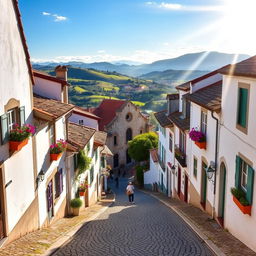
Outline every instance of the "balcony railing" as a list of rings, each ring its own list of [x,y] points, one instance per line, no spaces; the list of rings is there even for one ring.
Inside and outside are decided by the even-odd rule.
[[[177,145],[175,147],[175,157],[182,167],[186,167],[187,166],[186,159],[186,154],[181,151]]]

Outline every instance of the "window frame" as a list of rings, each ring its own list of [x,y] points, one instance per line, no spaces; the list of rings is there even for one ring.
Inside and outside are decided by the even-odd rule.
[[[173,152],[173,137],[172,133],[169,133],[169,148],[170,152]]]
[[[236,122],[236,128],[242,132],[246,134],[247,134],[248,130],[248,125],[249,111],[250,93],[250,84],[238,82],[237,99],[237,105]],[[244,127],[240,124],[238,123],[239,119],[239,115],[240,103],[239,105],[240,99],[240,89],[247,89],[248,93],[247,99],[246,116],[246,126]]]
[[[50,125],[49,128],[49,141],[50,145],[57,143],[56,142],[56,137],[55,124],[54,123]],[[51,135],[51,131],[53,131],[53,132]]]
[[[79,119],[78,121],[79,125],[84,125],[84,120],[83,119]]]
[[[207,118],[208,120],[207,110],[203,109],[201,109],[201,119],[200,126],[200,130],[206,137],[207,133],[207,123],[208,125],[207,120],[208,122]]]
[[[8,129],[8,133],[10,133],[11,130],[14,129],[14,125],[18,123],[19,123],[18,110],[18,108],[13,108],[11,109],[6,112],[7,116]],[[15,114],[14,115],[14,119],[13,117],[14,121],[13,119],[11,124],[10,122],[10,116],[12,120],[12,118],[11,115],[12,117],[11,113]]]
[[[197,178],[198,168],[198,160],[194,155],[193,160],[193,175],[196,179]],[[196,166],[195,164],[196,161]]]

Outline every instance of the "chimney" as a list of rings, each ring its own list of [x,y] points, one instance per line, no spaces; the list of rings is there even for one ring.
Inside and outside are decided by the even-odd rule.
[[[167,97],[167,114],[168,116],[173,113],[179,110],[179,94],[168,94]]]
[[[56,77],[59,79],[61,79],[67,81],[67,74],[68,68],[66,66],[62,66],[60,65],[55,68]]]

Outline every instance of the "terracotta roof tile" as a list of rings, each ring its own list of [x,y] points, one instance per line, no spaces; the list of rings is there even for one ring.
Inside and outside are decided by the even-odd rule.
[[[155,149],[150,149],[150,154],[153,161],[154,162],[158,162],[158,149],[157,148]]]
[[[48,114],[56,119],[64,115],[70,111],[74,108],[74,105],[63,103],[59,101],[42,97],[35,94],[34,95],[34,108],[38,109],[39,110]]]
[[[250,58],[240,62],[236,64],[229,65],[220,69],[220,73],[227,75],[231,75],[249,77],[256,78],[256,56],[254,56]]]
[[[98,131],[96,131],[94,141],[95,139],[96,144],[100,145],[102,146],[106,144],[107,134],[106,132]]]
[[[181,112],[175,112],[169,115],[169,119],[178,127],[182,130],[185,131],[190,129],[190,117],[184,119]]]
[[[68,144],[69,142],[72,146],[73,147],[77,149],[77,150],[84,149],[86,145],[94,134],[95,134],[96,130],[92,128],[84,126],[69,122],[68,125]]]
[[[215,111],[219,111],[221,108],[222,88],[222,81],[219,81],[199,90],[194,93],[184,95],[185,98],[207,109]]]
[[[99,128],[100,130],[104,130],[104,127],[110,123],[116,116],[116,113],[119,108],[124,105],[127,101],[119,100],[108,99],[104,99],[99,106],[93,112],[95,115],[100,117],[101,119],[99,123]]]
[[[167,114],[167,110],[163,110],[165,111],[159,111],[161,112],[154,113],[154,115],[157,120],[162,127],[170,126],[172,125],[172,121],[168,118]]]
[[[177,90],[188,91],[190,90],[190,81],[185,83],[184,83],[175,87]]]

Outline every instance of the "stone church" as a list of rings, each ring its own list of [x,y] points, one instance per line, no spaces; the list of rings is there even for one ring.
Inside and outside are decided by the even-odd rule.
[[[114,156],[107,162],[114,168],[124,167],[132,162],[132,161],[128,154],[128,141],[132,140],[135,136],[144,133],[149,132],[150,128],[149,121],[148,117],[141,112],[139,107],[138,107],[129,101],[118,100],[108,99],[104,99],[98,107],[92,112],[100,118],[99,125],[99,129],[103,131],[107,132],[107,145],[112,152]]]

